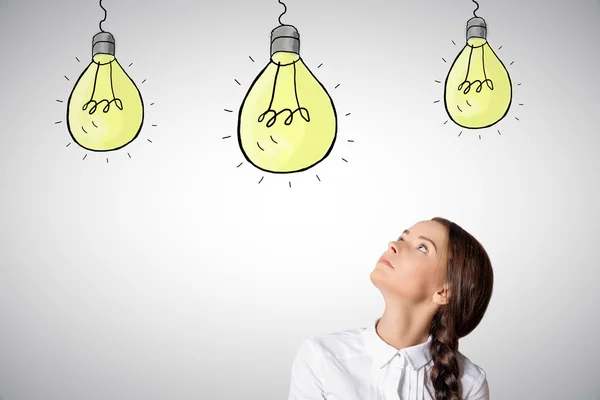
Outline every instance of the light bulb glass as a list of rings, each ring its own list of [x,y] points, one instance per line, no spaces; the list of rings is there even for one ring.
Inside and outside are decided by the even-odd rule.
[[[337,116],[333,101],[323,86],[306,66],[299,54],[299,35],[293,26],[283,25],[273,30],[270,61],[253,82],[241,106],[238,121],[238,141],[245,158],[254,166],[265,171],[275,173],[289,173],[307,170],[326,158],[332,150],[337,134]]]
[[[139,134],[143,123],[144,113],[142,97],[137,87],[118,62],[114,54],[114,40],[108,32],[101,32],[94,37],[92,61],[77,80],[68,102],[67,118],[69,131],[75,142],[84,148],[93,151],[110,151],[119,149],[132,142]]]
[[[486,37],[487,29],[485,22],[481,17],[471,18],[467,24],[467,40],[465,46],[454,61],[446,78],[444,95],[446,111],[451,119],[461,127],[474,129],[491,127],[506,116],[511,105],[512,99],[512,83],[508,72],[489,44]]]

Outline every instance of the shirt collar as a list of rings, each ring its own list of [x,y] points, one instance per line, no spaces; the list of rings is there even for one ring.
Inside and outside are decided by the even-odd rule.
[[[428,338],[426,342],[399,350],[385,342],[378,334],[375,327],[381,318],[377,318],[373,324],[364,331],[366,348],[373,359],[373,367],[382,368],[399,353],[405,355],[409,364],[416,371],[425,365],[431,360],[430,351],[430,347],[432,339],[431,334]]]

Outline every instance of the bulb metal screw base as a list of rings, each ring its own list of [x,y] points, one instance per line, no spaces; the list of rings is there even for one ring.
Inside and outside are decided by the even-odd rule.
[[[272,30],[271,37],[271,46],[270,50],[271,56],[278,52],[290,52],[299,55],[300,45],[299,33],[295,27],[291,25],[281,25]]]
[[[92,58],[98,54],[104,54],[115,55],[115,40],[112,34],[108,32],[101,32],[96,34],[93,38],[92,49]]]
[[[480,17],[473,17],[467,21],[466,30],[466,39],[467,41],[472,38],[476,38],[487,39],[487,25],[484,19]]]

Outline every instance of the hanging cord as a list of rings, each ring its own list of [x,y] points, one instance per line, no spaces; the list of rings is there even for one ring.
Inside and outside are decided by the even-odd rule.
[[[99,4],[103,11],[104,9],[104,18],[100,21],[99,26],[99,28],[101,32],[105,32],[102,27],[102,23],[106,21],[107,15],[107,10],[103,7],[102,2],[102,0],[100,0],[99,3]]]
[[[280,26],[284,25],[281,20],[281,19],[283,16],[287,11],[287,6],[280,0],[278,0],[278,3],[284,6],[284,11],[280,15],[278,19]]]
[[[479,3],[477,1],[473,0],[472,0],[476,5],[476,7],[474,11],[473,12],[474,17],[478,17],[479,16],[475,13],[478,11],[479,7]]]

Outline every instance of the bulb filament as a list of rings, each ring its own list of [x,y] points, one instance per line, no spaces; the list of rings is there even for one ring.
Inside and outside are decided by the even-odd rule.
[[[103,112],[106,113],[110,110],[110,106],[113,101],[118,109],[123,110],[122,101],[118,98],[115,97],[113,83],[112,79],[113,77],[112,63],[115,61],[111,61],[108,65],[110,73],[110,79],[109,79],[112,96],[112,100],[104,99],[98,102],[93,99],[95,94],[98,75],[101,65],[96,62],[97,68],[95,73],[94,84],[92,92],[90,99],[87,103],[83,105],[82,110],[86,110],[91,103],[92,105],[89,111],[89,115],[94,114],[98,106],[106,101],[106,104],[103,108]]]
[[[490,90],[494,90],[494,86],[492,80],[487,78],[485,69],[484,52],[484,46],[480,46],[481,50],[482,68],[484,77],[484,81],[478,80],[471,82],[468,79],[469,74],[471,66],[471,61],[473,53],[474,48],[471,45],[470,48],[469,60],[468,65],[464,81],[458,86],[457,90],[461,90],[465,87],[463,94],[469,94],[471,87],[475,84],[479,84],[475,89],[477,93],[480,93],[482,89],[484,84],[486,84]]]
[[[300,107],[297,90],[296,81],[296,67],[295,62],[292,63],[294,74],[293,73],[294,91],[297,108],[293,111],[288,108],[283,109],[278,112],[272,109],[272,106],[275,96],[278,75],[281,67],[281,63],[277,63],[277,69],[274,80],[272,95],[268,109],[258,117],[258,122],[263,122],[263,121],[267,115],[272,114],[272,115],[267,122],[266,126],[270,127],[274,125],[278,116],[284,112],[290,112],[284,122],[286,125],[290,125],[293,121],[294,113],[299,112],[304,121],[310,122],[310,117],[309,112],[305,107]]]

